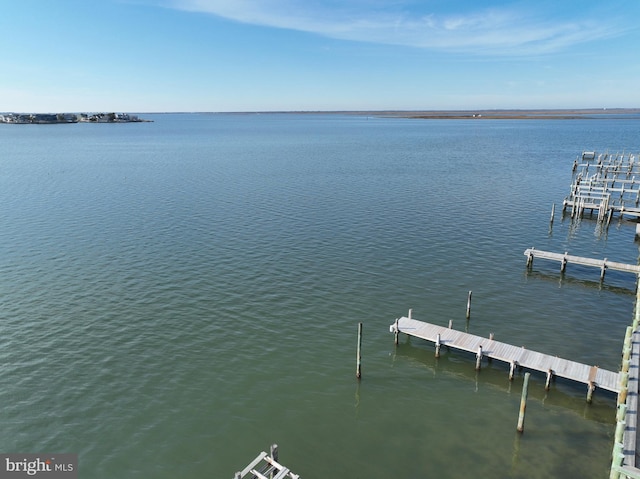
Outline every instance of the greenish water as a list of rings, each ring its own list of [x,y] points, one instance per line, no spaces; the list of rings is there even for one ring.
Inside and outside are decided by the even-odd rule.
[[[610,271],[601,286],[598,271],[572,266],[561,279],[557,264],[538,261],[528,274],[523,251],[529,247],[633,263],[639,258],[633,223],[615,220],[607,232],[599,233],[590,219],[572,223],[558,214],[550,231],[549,212],[568,194],[573,160],[582,150],[613,151],[637,149],[637,120],[403,120],[334,115],[153,115],[154,123],[111,125],[6,125],[0,128],[0,383],[1,452],[78,452],[81,477],[231,477],[271,443],[279,443],[281,462],[303,477],[387,478],[448,477],[605,477],[609,471],[616,398],[599,390],[592,405],[586,406],[583,386],[559,380],[545,393],[543,376],[531,376],[525,435],[516,434],[522,375],[510,384],[504,364],[487,365],[477,374],[472,356],[450,352],[435,360],[432,345],[414,340],[395,346],[388,326],[411,307],[415,318],[454,327],[563,357],[617,371],[626,326],[631,323],[635,288],[634,276]],[[364,322],[363,379],[354,379],[357,323]],[[465,323],[467,291],[473,290],[472,318]]]

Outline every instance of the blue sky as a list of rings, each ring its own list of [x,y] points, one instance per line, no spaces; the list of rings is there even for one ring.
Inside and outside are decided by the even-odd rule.
[[[525,1],[483,0],[1,0],[0,31],[3,38],[0,53],[0,111],[26,112],[99,111],[146,112],[177,111],[264,111],[582,108],[640,107],[640,4],[638,0]]]

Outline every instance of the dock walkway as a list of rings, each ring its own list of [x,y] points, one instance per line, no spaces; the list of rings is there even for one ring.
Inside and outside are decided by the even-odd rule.
[[[610,261],[606,259],[602,260],[584,257],[569,255],[565,252],[564,254],[550,252],[529,248],[524,251],[524,255],[527,256],[527,266],[531,267],[535,258],[557,261],[561,263],[561,272],[565,271],[566,265],[570,263],[587,266],[596,267],[601,270],[601,279],[603,279],[607,269],[637,274],[640,274],[640,265],[635,265],[624,263]]]
[[[482,357],[490,358],[505,362],[511,365],[511,376],[516,366],[541,372],[547,374],[547,382],[553,376],[561,377],[588,385],[591,393],[595,387],[616,393],[620,391],[619,373],[545,354],[456,330],[412,319],[408,317],[402,317],[390,326],[390,332],[401,333],[436,343],[436,347],[444,346],[473,353]]]

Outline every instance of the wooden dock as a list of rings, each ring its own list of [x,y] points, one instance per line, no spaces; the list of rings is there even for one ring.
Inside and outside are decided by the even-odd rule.
[[[566,252],[563,254],[544,251],[532,248],[524,250],[524,255],[527,256],[527,266],[531,267],[535,258],[557,261],[561,263],[561,267],[560,271],[564,272],[567,264],[575,264],[599,268],[601,272],[600,278],[604,280],[605,272],[609,269],[624,272],[633,273],[637,275],[640,274],[640,265],[634,265],[623,263],[610,261],[606,259],[602,260],[583,257],[570,255]]]
[[[234,479],[243,479],[247,478],[256,479],[299,479],[298,475],[293,473],[287,468],[278,462],[278,446],[275,444],[271,446],[269,455],[263,451],[250,463],[242,470],[235,474]]]
[[[482,358],[489,358],[505,362],[510,365],[510,378],[513,377],[514,368],[518,367],[541,372],[547,375],[547,388],[551,378],[555,376],[586,384],[589,390],[588,400],[595,387],[616,393],[620,392],[620,384],[619,373],[545,354],[482,337],[405,317],[400,317],[390,327],[390,332],[401,333],[435,343],[437,352],[443,346],[476,354],[477,362],[477,368]]]

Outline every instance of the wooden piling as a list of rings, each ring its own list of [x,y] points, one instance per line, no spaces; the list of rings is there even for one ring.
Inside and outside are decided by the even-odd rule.
[[[517,432],[524,433],[524,426],[526,406],[528,391],[528,384],[530,376],[529,372],[525,373],[523,386],[520,407],[517,428]]]
[[[515,361],[511,361],[510,366],[509,376],[509,380],[511,381],[514,379],[515,371],[517,364],[517,362]]]
[[[616,470],[616,466],[622,466],[624,459],[624,447],[622,443],[615,443],[613,448],[612,457],[612,463],[610,475],[610,479],[619,479],[621,476],[620,471]]]
[[[278,445],[273,443],[270,447],[270,457],[276,462],[278,462]],[[270,479],[274,479],[275,475],[275,471],[270,472]]]
[[[624,430],[626,425],[625,417],[626,413],[626,406],[627,405],[623,404],[618,406],[619,407],[617,417],[616,428],[614,434],[614,442],[618,443],[622,443],[623,441]]]
[[[356,376],[359,380],[361,377],[361,350],[362,334],[363,324],[361,321],[358,325],[358,329],[357,352],[357,363]]]
[[[591,404],[594,391],[595,391],[595,384],[593,381],[589,381],[588,386],[587,398],[586,399],[587,403]]]
[[[438,358],[440,357],[441,339],[441,335],[439,334],[437,334],[435,345],[435,357]]]
[[[547,392],[550,388],[550,383],[553,377],[553,372],[550,368],[547,372],[547,374],[545,386],[545,390],[547,390]]]
[[[449,320],[449,324],[448,329],[452,329],[453,320]]]
[[[394,345],[398,345],[399,341],[399,327],[398,325],[399,319],[396,319],[395,324]]]
[[[627,326],[625,330],[625,335],[623,343],[623,355],[625,349],[629,349],[629,354],[630,356],[632,341],[633,331],[633,327],[631,326]],[[640,289],[638,289],[638,290],[640,294]],[[628,356],[627,359],[629,358]]]
[[[472,295],[472,291],[469,291],[468,294],[468,299],[466,311],[466,319],[470,319],[471,301]]]
[[[482,345],[478,345],[478,350],[476,355],[477,359],[476,360],[476,364],[475,368],[476,370],[480,370],[481,368],[481,362],[483,353],[482,352]]]
[[[534,256],[533,250],[534,252],[534,248],[533,247],[529,249],[527,256],[527,267],[532,269]]]
[[[628,389],[629,373],[627,372],[620,372],[620,389],[618,395],[617,402],[619,406],[626,403],[628,393]]]
[[[552,206],[550,221],[551,224],[553,224],[555,212],[555,203],[553,203]]]

